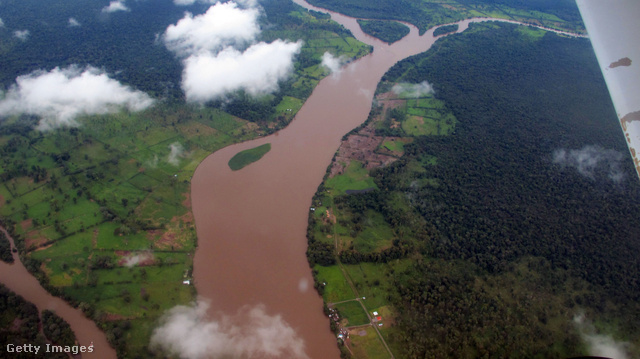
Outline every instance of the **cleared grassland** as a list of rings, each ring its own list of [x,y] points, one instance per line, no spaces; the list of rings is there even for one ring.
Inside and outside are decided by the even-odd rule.
[[[365,328],[357,329],[350,334],[351,350],[353,351],[355,358],[380,359],[386,359],[391,357],[383,345],[373,327],[367,327]],[[359,335],[361,331],[365,335]]]
[[[356,326],[368,324],[369,320],[367,315],[364,311],[361,305],[358,301],[350,301],[335,305],[334,307],[338,310],[342,317],[342,319],[346,319],[347,323],[344,323],[344,326]]]
[[[326,182],[326,187],[332,190],[334,196],[345,194],[347,190],[360,190],[372,188],[377,188],[373,180],[369,175],[367,169],[363,167],[362,163],[357,161],[351,161],[344,173],[328,179]]]

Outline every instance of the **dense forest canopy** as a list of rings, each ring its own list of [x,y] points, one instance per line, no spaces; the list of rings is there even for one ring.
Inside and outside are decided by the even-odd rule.
[[[427,0],[423,1],[395,0],[370,1],[364,0],[310,0],[313,5],[329,9],[355,17],[367,19],[392,20],[406,21],[418,27],[421,33],[436,25],[448,23],[471,17],[497,17],[527,21],[534,21],[552,27],[560,26],[568,29],[577,30],[583,29],[582,21],[577,6],[573,0],[566,0],[557,1],[549,0],[537,0],[533,1],[519,0],[463,0],[437,1]]]
[[[333,227],[323,216],[311,215],[309,256],[318,278],[327,280],[336,263],[352,278],[364,270],[364,281],[353,280],[360,293],[378,295],[369,311],[388,304],[396,310],[396,325],[387,336],[400,355],[411,358],[436,357],[565,357],[594,353],[589,335],[607,337],[622,354],[637,355],[637,348],[623,342],[637,343],[638,331],[635,319],[640,298],[640,262],[635,254],[640,250],[640,225],[636,219],[640,209],[640,188],[589,40],[570,38],[510,24],[473,24],[468,31],[444,38],[428,51],[399,62],[387,72],[378,91],[379,106],[373,108],[367,125],[355,130],[352,135],[362,135],[361,129],[371,125],[385,141],[404,141],[401,157],[391,165],[368,171],[375,184],[367,193],[346,194],[336,191],[337,178],[354,175],[348,170],[324,181],[315,199],[338,219]],[[442,101],[456,119],[453,133],[422,134],[405,125],[419,114],[435,117],[436,101]],[[385,105],[393,83],[421,84],[427,80],[435,92],[416,99],[393,99],[405,105]],[[326,299],[336,295],[334,287],[320,287]],[[372,230],[385,234],[386,238],[372,237]],[[394,147],[379,148],[379,155]]]
[[[385,76],[388,81],[419,81],[427,79],[432,83],[439,98],[445,100],[460,122],[454,135],[446,138],[419,138],[412,150],[418,157],[425,154],[438,157],[438,165],[425,167],[426,173],[419,175],[433,178],[439,183],[439,187],[403,188],[412,193],[414,206],[434,227],[433,239],[427,246],[429,255],[446,259],[465,259],[493,273],[507,270],[509,263],[523,256],[533,255],[545,258],[556,268],[568,269],[572,275],[592,283],[603,300],[611,301],[621,308],[633,309],[640,298],[640,287],[635,279],[640,273],[640,263],[634,254],[639,249],[640,227],[634,217],[639,210],[640,190],[604,84],[591,48],[586,40],[569,40],[550,33],[536,41],[528,41],[513,25],[502,25],[490,31],[475,31],[443,41],[427,54],[414,57],[395,67]],[[395,166],[379,173],[383,188],[398,188],[392,174],[400,169]],[[582,156],[594,162],[592,166],[583,167],[571,158]]]
[[[370,35],[378,38],[390,44],[395,42],[401,39],[408,34],[409,34],[410,30],[406,25],[393,21],[365,20],[358,20],[358,23],[363,31],[364,32]]]
[[[72,64],[102,68],[114,75],[116,79],[157,96],[181,97],[179,84],[181,72],[180,62],[157,38],[168,26],[182,18],[184,9],[177,8],[171,0],[137,1],[126,3],[130,10],[111,13],[103,13],[104,3],[73,0],[58,2],[43,2],[35,0],[5,1],[0,4],[0,11],[4,25],[0,30],[2,42],[0,61],[0,82],[6,88],[14,82],[16,77],[41,69],[49,70],[55,67],[65,67]],[[12,36],[15,30],[28,30],[28,36],[24,41]],[[207,9],[201,4],[187,8],[196,14]],[[76,23],[71,24],[69,19],[74,19]]]
[[[26,345],[40,346],[39,355],[45,351],[46,345],[69,346],[74,346],[76,339],[68,324],[52,311],[46,310],[40,314],[35,305],[26,301],[0,283],[0,344],[5,352],[12,350],[10,355],[14,358],[33,358],[35,352],[17,352],[15,348]],[[61,359],[68,358],[68,354],[61,352],[52,352],[45,355],[51,358]]]

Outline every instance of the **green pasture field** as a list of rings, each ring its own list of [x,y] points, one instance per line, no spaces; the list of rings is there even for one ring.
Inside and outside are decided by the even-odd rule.
[[[389,292],[389,288],[392,282],[388,269],[384,265],[364,262],[354,265],[344,265],[345,268],[350,278],[361,296],[367,298],[362,301],[370,312],[378,309],[378,308],[389,304],[386,296]]]
[[[441,112],[440,111],[428,108],[408,107],[407,110],[407,114],[410,115],[422,117],[435,118],[439,118],[441,114]]]
[[[19,201],[12,201],[6,204],[0,209],[0,213],[3,215],[8,215],[12,214],[16,212],[24,211],[26,207],[27,213],[34,206],[42,202],[46,199],[53,199],[54,196],[58,197],[59,193],[55,193],[50,189],[45,186],[41,182],[40,186],[22,195],[23,196],[18,195]],[[48,206],[48,203],[45,204]]]
[[[0,187],[0,196],[2,196],[2,200],[3,200],[2,204],[0,207],[0,212],[1,214],[3,210],[7,204],[7,201],[10,201],[13,197],[12,193],[8,190],[5,184],[1,184]]]
[[[319,283],[325,283],[323,297],[326,302],[330,303],[353,299],[355,298],[355,294],[344,277],[340,269],[337,265],[325,267],[317,265],[313,268],[317,273],[316,277]]]
[[[390,357],[388,352],[382,343],[373,327],[364,327],[366,328],[357,329],[356,333],[350,335],[351,347],[355,358],[378,359],[387,359]],[[357,333],[361,331],[365,331],[367,335],[361,336]]]
[[[289,96],[284,96],[282,100],[276,107],[276,113],[286,117],[287,121],[291,121],[295,115],[303,105],[303,101],[297,98]]]
[[[28,177],[22,177],[18,178],[15,178],[6,183],[7,187],[14,196],[21,196],[43,185],[43,183],[39,183]]]
[[[31,257],[42,260],[52,258],[65,257],[69,255],[84,254],[87,258],[94,247],[92,241],[93,233],[89,232],[82,232],[57,241],[53,245],[45,250],[39,250],[32,252]]]
[[[141,231],[134,234],[124,235],[114,235],[117,229],[121,228],[121,225],[110,222],[106,222],[94,228],[92,233],[96,236],[95,248],[103,250],[141,250],[150,248],[152,246],[147,237],[148,236],[146,232]]]
[[[525,26],[520,26],[516,28],[516,31],[522,34],[526,38],[533,40],[531,41],[536,41],[541,39],[543,36],[549,32],[547,31],[533,27]]]
[[[373,180],[369,175],[367,169],[363,167],[362,163],[355,161],[351,161],[344,173],[328,179],[326,182],[326,188],[332,190],[332,195],[337,196],[346,193],[347,190],[361,190],[371,188],[377,188]]]
[[[407,141],[403,139],[399,139],[395,138],[397,139],[388,139],[384,141],[380,146],[390,151],[395,155],[400,157],[404,151],[404,146],[407,142]]]
[[[181,217],[190,211],[182,204],[189,189],[189,180],[196,166],[192,163],[205,157],[211,147],[220,148],[237,140],[225,131],[235,131],[248,123],[216,110],[191,108],[186,109],[161,106],[142,114],[116,114],[82,118],[82,127],[76,129],[64,128],[42,133],[33,131],[17,138],[29,139],[30,144],[22,149],[33,155],[24,166],[25,175],[14,177],[2,183],[0,193],[5,200],[0,209],[1,216],[14,222],[13,231],[16,235],[51,243],[43,248],[27,248],[29,257],[43,262],[41,269],[51,285],[60,288],[73,300],[86,303],[99,313],[122,316],[131,319],[155,318],[174,305],[188,303],[193,297],[193,287],[181,284],[184,273],[190,271],[192,260],[185,253],[170,255],[157,251],[156,243],[161,243],[164,234],[175,234],[173,242],[160,245],[167,249],[175,248],[193,252],[195,241],[193,222],[184,222]],[[158,263],[146,268],[148,279],[143,279],[139,271],[123,268],[117,263],[123,256],[115,251],[151,250]],[[201,148],[168,122],[177,113],[186,114],[185,128],[196,128],[205,134],[212,133],[219,136],[215,146]],[[171,143],[181,143],[186,155],[179,157],[179,167],[167,162]],[[107,256],[114,268],[97,270],[91,268],[94,258]],[[43,169],[45,176],[37,183],[32,177],[36,165]],[[147,286],[151,297],[148,304],[140,296],[141,288]],[[128,286],[131,298],[129,302],[123,301],[120,291]],[[168,116],[150,121],[151,113],[163,112]],[[127,282],[119,287],[104,283],[116,281]],[[20,222],[28,218],[32,220],[24,229]],[[0,135],[6,145],[10,135]],[[168,285],[174,288],[165,293],[162,288]],[[247,135],[255,136],[256,131],[247,129]],[[155,229],[143,230],[144,225],[150,225]],[[61,161],[55,161],[56,156],[65,158]],[[18,237],[19,246],[25,245]],[[191,159],[196,153],[200,158]]]
[[[386,222],[382,214],[379,213],[372,210],[368,210],[364,213],[365,217],[363,224],[365,228],[353,241],[355,249],[359,252],[364,253],[369,253],[378,251],[390,247],[394,235],[393,230]]]
[[[432,97],[428,97],[424,98],[418,98],[420,99],[411,98],[407,99],[406,106],[407,104],[407,108],[426,108],[437,109],[439,110],[444,109],[444,102],[440,100],[436,99]]]
[[[413,136],[440,135],[447,135],[453,132],[455,124],[455,117],[449,114],[442,118],[425,117],[412,115],[407,116],[406,120],[402,122],[402,128],[408,135]]]
[[[348,58],[352,58],[359,57],[367,53],[370,49],[368,45],[364,45],[358,41],[350,37],[341,37],[334,33],[327,31],[319,31],[314,38],[308,40],[308,46],[316,53],[321,56],[324,52],[329,51],[344,55]]]
[[[338,304],[334,306],[339,312],[341,316],[341,319],[345,319],[349,322],[343,325],[345,326],[355,326],[364,325],[369,323],[369,319],[367,315],[359,302],[354,300]]]

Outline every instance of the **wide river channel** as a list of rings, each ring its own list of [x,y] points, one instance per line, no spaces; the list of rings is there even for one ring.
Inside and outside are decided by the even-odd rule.
[[[195,285],[200,296],[210,301],[209,315],[214,319],[262,304],[268,315],[279,316],[290,325],[304,342],[307,355],[312,359],[339,358],[335,336],[329,331],[329,320],[322,314],[322,299],[313,288],[313,281],[305,253],[307,247],[306,230],[311,201],[344,134],[364,122],[370,110],[375,89],[383,74],[395,63],[409,56],[428,50],[434,44],[433,29],[420,36],[417,28],[412,26],[410,34],[391,46],[363,33],[355,19],[331,12],[331,18],[349,29],[357,39],[374,47],[372,53],[344,67],[340,73],[328,76],[320,82],[292,122],[276,134],[224,148],[207,157],[198,167],[192,180],[192,197],[198,240],[194,266]],[[238,171],[232,171],[226,163],[238,152],[271,142],[271,150],[260,160]],[[471,21],[483,21],[476,19],[460,22],[459,31],[464,31]],[[307,8],[327,12],[309,5],[301,0],[294,1]]]
[[[374,47],[372,53],[343,67],[341,71],[322,80],[292,122],[284,129],[273,135],[227,147],[207,157],[198,167],[192,180],[192,201],[198,236],[198,244],[194,264],[195,285],[200,298],[209,301],[208,319],[229,321],[236,314],[258,306],[278,324],[282,320],[295,331],[295,336],[287,339],[303,342],[305,354],[296,356],[323,359],[339,357],[336,339],[329,329],[329,322],[322,312],[322,299],[313,288],[313,281],[305,254],[307,219],[312,197],[320,183],[343,135],[364,122],[368,115],[376,87],[382,76],[393,64],[409,56],[426,51],[435,43],[433,28],[420,37],[417,28],[410,26],[410,34],[391,46],[363,33],[355,19],[330,11],[331,18],[350,30],[357,39]],[[84,354],[85,358],[115,358],[115,351],[107,343],[105,335],[91,320],[59,298],[51,296],[25,268],[14,252],[15,264],[0,263],[0,282],[41,309],[52,309],[69,323],[76,334],[80,346],[94,345],[95,352]],[[238,171],[231,171],[227,164],[230,158],[240,151],[264,144],[271,143],[271,151],[260,160]],[[464,31],[471,22],[494,20],[484,18],[460,21],[458,32]],[[307,8],[325,12],[300,0],[294,1]],[[282,357],[291,358],[290,352]]]

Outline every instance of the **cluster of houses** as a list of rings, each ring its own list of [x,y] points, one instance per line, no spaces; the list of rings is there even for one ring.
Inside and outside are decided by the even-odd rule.
[[[372,324],[376,324],[376,322],[379,327],[383,326],[382,319],[382,318],[377,311],[375,311],[371,314],[373,314]]]
[[[340,318],[338,313],[337,310],[333,309],[334,308],[329,308],[329,317],[335,324],[338,329],[337,334],[337,338],[344,341],[345,340],[349,338],[349,334],[346,328],[342,327],[340,323]]]

